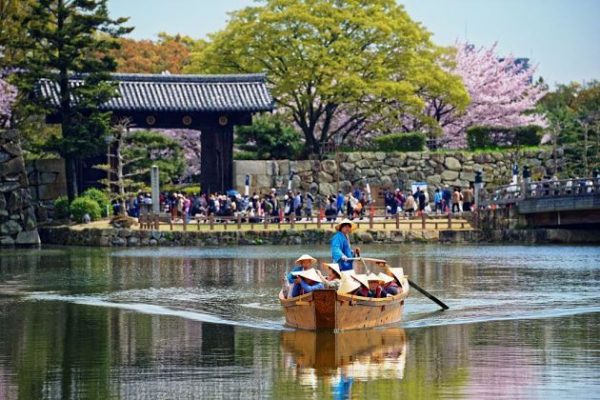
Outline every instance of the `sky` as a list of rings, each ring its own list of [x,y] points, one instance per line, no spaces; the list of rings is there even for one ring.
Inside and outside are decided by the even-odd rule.
[[[398,2],[404,5],[410,16],[424,25],[433,35],[433,40],[439,45],[450,45],[457,41],[467,41],[478,46],[490,46],[496,42],[499,54],[530,58],[532,64],[538,66],[537,74],[550,84],[588,81],[600,78],[600,0],[404,0]],[[112,17],[130,17],[129,25],[136,28],[129,36],[138,39],[155,39],[158,32],[177,33],[203,39],[208,34],[222,29],[226,25],[229,12],[254,4],[252,0],[109,0],[109,9]]]

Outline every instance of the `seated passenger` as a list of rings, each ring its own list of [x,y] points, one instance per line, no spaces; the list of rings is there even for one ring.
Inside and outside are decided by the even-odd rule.
[[[322,263],[327,269],[327,273],[328,273],[327,277],[323,277],[320,271],[317,271],[322,279],[323,283],[326,288],[338,290],[340,286],[342,277],[338,264],[334,263]]]
[[[295,265],[291,272],[287,274],[287,280],[289,284],[293,284],[296,277],[292,274],[295,272],[299,272],[299,271],[312,269],[313,265],[318,261],[310,255],[304,254],[295,261]]]
[[[382,287],[389,295],[394,296],[398,294],[399,292],[399,286],[396,282],[394,278],[382,272],[381,271],[378,275],[378,276],[382,282]]]
[[[359,282],[351,277],[351,275],[347,274],[343,274],[340,281],[341,282],[338,291],[339,294],[356,294],[356,291],[362,286]]]
[[[289,297],[296,297],[305,294],[309,293],[315,290],[324,289],[324,286],[317,272],[313,269],[309,269],[296,272],[292,272],[295,277],[294,284],[291,289]]]
[[[381,286],[381,280],[378,276],[373,273],[368,274],[370,275],[357,275],[353,276],[361,283],[361,288],[357,291],[356,295],[364,297],[377,298],[382,298],[387,297],[387,293]]]
[[[394,282],[398,288],[398,294],[408,290],[408,283],[407,278],[404,274],[403,268],[391,268],[387,265],[385,265],[385,274],[393,278],[394,278]]]

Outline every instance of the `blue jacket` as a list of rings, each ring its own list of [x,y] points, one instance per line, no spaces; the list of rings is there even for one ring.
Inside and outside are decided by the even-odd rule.
[[[296,297],[300,295],[309,293],[315,290],[321,289],[325,289],[322,283],[315,283],[314,285],[310,285],[303,280],[302,281],[301,279],[300,284],[294,284],[291,291],[291,295],[288,297]]]
[[[331,239],[331,246],[332,258],[334,263],[338,263],[341,271],[352,270],[353,268],[352,261],[342,261],[342,256],[346,256],[348,258],[354,257],[350,244],[347,238],[343,233],[338,231]]]
[[[302,270],[303,268],[300,266],[295,266],[287,275],[287,277],[288,283],[293,284],[296,277],[297,276],[292,275],[293,272],[297,272]]]

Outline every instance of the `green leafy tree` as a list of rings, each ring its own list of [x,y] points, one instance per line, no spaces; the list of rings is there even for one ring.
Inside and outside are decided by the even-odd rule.
[[[569,176],[590,176],[593,169],[600,169],[600,82],[593,81],[584,85],[573,83],[566,85],[559,85],[553,92],[549,92],[538,104],[538,108],[544,113],[550,124],[549,131],[551,140],[556,153],[557,149],[563,147],[565,155],[566,168],[562,175]],[[559,171],[557,165],[555,161],[555,171]]]
[[[110,81],[110,73],[117,65],[108,52],[118,46],[116,38],[132,30],[122,26],[127,20],[123,18],[111,19],[108,13],[107,0],[39,0],[31,4],[23,21],[23,26],[28,33],[26,37],[12,45],[18,45],[24,52],[21,75],[18,84],[24,95],[21,111],[26,115],[41,111],[56,113],[61,123],[61,134],[48,139],[47,147],[65,158],[67,174],[67,190],[69,199],[74,199],[78,193],[77,166],[81,159],[97,153],[103,146],[103,137],[109,128],[110,115],[100,111],[99,106],[116,95],[115,86]],[[51,108],[47,100],[34,96],[35,85],[42,79],[47,79],[56,86],[58,97],[58,107]],[[84,84],[72,86],[69,81],[73,74],[78,74]]]
[[[441,95],[445,87],[452,87],[453,91],[446,100],[463,108],[468,102],[468,96],[459,78],[445,71],[442,66],[446,61],[446,50],[436,46],[430,40],[430,34],[419,24],[411,20],[403,8],[394,0],[263,0],[261,5],[246,8],[233,13],[227,28],[211,36],[211,42],[197,53],[193,51],[187,72],[250,73],[265,72],[277,104],[302,131],[308,151],[320,153],[322,145],[337,138],[355,138],[389,120],[400,121],[403,113],[412,110],[411,115],[421,115],[425,105],[423,93]]]
[[[252,152],[256,155],[256,159],[268,160],[269,159],[294,159],[298,154],[302,146],[299,134],[293,127],[286,123],[284,119],[280,116],[269,114],[264,114],[254,118],[252,125],[248,126],[240,126],[236,128],[235,137],[235,142],[241,150]]]

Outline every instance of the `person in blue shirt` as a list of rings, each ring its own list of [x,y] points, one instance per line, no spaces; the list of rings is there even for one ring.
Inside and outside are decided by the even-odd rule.
[[[343,207],[345,200],[345,198],[341,191],[338,191],[338,194],[336,200],[336,206],[335,206],[338,213],[339,214]]]
[[[287,274],[287,280],[289,284],[294,284],[296,277],[294,273],[301,271],[310,269],[316,264],[317,260],[308,254],[304,254],[295,261],[295,265],[291,272]]]
[[[310,293],[315,290],[324,289],[324,285],[322,284],[321,279],[315,269],[311,267],[311,269],[299,271],[293,273],[294,277],[295,277],[294,284],[291,289],[289,297],[296,297],[301,295]]]
[[[354,225],[349,219],[345,219],[336,227],[337,231],[331,239],[331,250],[333,262],[338,264],[341,271],[353,270],[353,261],[348,259],[355,257],[355,253],[359,255],[360,251],[357,247],[353,253],[349,240],[349,234],[354,229]]]

